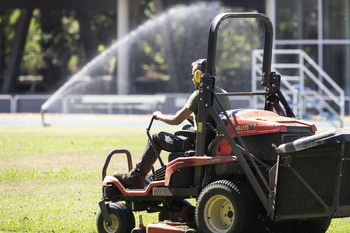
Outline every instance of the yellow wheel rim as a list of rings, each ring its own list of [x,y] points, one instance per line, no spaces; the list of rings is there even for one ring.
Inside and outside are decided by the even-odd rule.
[[[235,212],[233,206],[233,205],[230,200],[226,197],[222,195],[215,195],[209,199],[204,208],[204,219],[207,226],[212,232],[225,232],[232,227],[233,224],[235,219]]]
[[[103,223],[105,231],[109,233],[114,233],[118,230],[119,226],[119,221],[116,215],[112,214],[110,214],[111,222],[112,220],[112,225],[108,226],[105,221]]]

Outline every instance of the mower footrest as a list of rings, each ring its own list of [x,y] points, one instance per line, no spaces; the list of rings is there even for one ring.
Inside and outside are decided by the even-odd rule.
[[[177,188],[159,187],[154,187],[152,191],[153,196],[198,196],[198,188],[194,187],[190,188]]]

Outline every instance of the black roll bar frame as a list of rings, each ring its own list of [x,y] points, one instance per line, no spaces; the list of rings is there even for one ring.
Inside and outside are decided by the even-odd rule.
[[[261,172],[256,162],[236,130],[232,122],[228,121],[232,128],[240,145],[245,150],[246,158],[242,153],[236,142],[230,134],[226,126],[221,119],[213,105],[214,97],[219,104],[221,109],[227,120],[229,118],[218,98],[218,95],[265,95],[265,110],[275,111],[280,115],[294,117],[294,114],[279,89],[280,81],[280,76],[271,71],[272,48],[273,40],[273,29],[271,21],[266,15],[258,13],[222,13],[215,17],[212,22],[209,29],[209,36],[207,56],[207,63],[206,72],[202,74],[199,91],[198,115],[198,119],[196,141],[196,156],[204,156],[205,150],[207,115],[209,114],[216,123],[219,130],[224,136],[238,160],[255,192],[265,208],[270,218],[274,218],[274,209],[276,194],[276,190],[270,187],[267,181]],[[249,92],[245,93],[236,93],[220,94],[216,95],[214,91],[215,83],[215,65],[217,38],[218,30],[222,22],[229,18],[251,18],[259,20],[263,24],[264,30],[264,41],[263,64],[262,70],[263,72],[261,85],[265,87],[265,92],[261,92],[253,93]],[[285,111],[280,107],[279,102],[284,106]]]

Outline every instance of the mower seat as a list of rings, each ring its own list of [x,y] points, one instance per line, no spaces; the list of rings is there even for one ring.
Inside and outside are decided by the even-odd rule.
[[[175,135],[178,136],[183,136],[188,138],[194,141],[196,138],[196,132],[197,131],[193,130],[189,129],[191,130],[180,130],[175,132]]]

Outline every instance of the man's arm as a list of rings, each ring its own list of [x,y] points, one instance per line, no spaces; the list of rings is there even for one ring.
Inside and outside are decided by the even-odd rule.
[[[154,116],[156,120],[159,120],[164,122],[170,125],[177,125],[181,123],[186,119],[191,117],[192,111],[186,107],[183,107],[182,109],[178,111],[175,115],[172,115],[164,114],[159,111],[153,113],[153,117]]]

